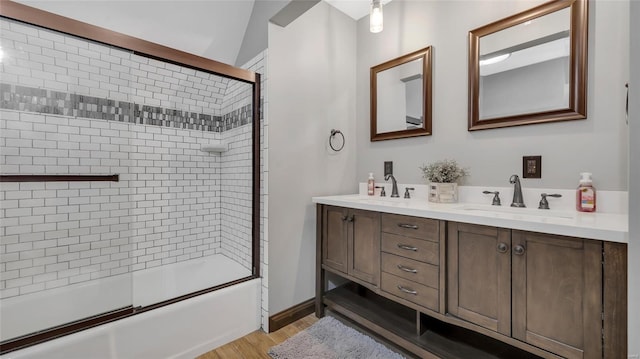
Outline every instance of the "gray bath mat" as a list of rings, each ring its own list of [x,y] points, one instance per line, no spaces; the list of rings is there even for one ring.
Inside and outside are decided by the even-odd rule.
[[[305,330],[288,339],[282,343],[271,348],[268,354],[275,359],[358,359],[403,359],[404,357],[394,352],[367,336],[343,324],[334,318],[328,316],[321,319]]]

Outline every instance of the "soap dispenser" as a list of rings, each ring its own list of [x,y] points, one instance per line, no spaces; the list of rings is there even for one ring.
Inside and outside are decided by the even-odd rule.
[[[579,186],[576,191],[576,210],[582,212],[596,212],[596,190],[593,186],[592,181],[592,174],[588,172],[583,172],[585,173],[581,173],[581,177],[579,182]]]
[[[373,173],[369,173],[367,188],[367,193],[369,196],[373,196],[375,192],[375,183],[373,175]]]

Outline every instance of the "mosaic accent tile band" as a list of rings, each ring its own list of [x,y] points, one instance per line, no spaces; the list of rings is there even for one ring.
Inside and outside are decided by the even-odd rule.
[[[221,116],[177,110],[122,101],[112,100],[89,96],[3,83],[0,83],[0,108],[22,111],[97,119],[193,130],[216,132],[221,132],[252,123],[252,105],[246,105]]]

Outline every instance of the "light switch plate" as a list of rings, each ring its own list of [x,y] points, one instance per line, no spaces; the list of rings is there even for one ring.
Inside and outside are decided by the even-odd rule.
[[[523,156],[523,167],[522,178],[541,178],[541,156]]]
[[[389,174],[393,175],[393,162],[391,161],[385,161],[384,164],[384,176],[386,176]]]

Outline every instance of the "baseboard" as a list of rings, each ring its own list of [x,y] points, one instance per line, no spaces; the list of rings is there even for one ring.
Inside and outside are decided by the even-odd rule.
[[[294,322],[314,312],[315,310],[315,298],[311,298],[311,299],[284,310],[269,317],[269,331],[270,333],[278,330],[285,326]]]

